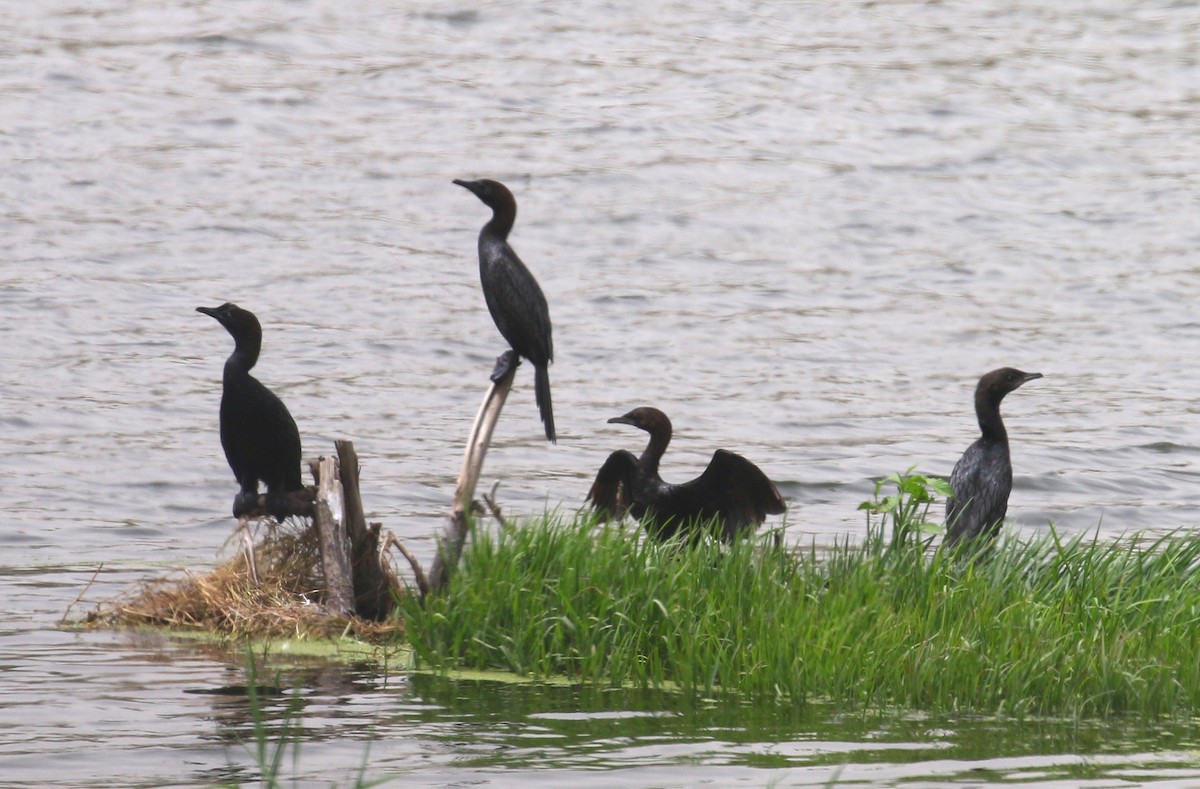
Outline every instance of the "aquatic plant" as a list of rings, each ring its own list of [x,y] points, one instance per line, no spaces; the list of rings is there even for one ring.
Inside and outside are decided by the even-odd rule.
[[[252,649],[247,645],[245,651],[246,703],[252,737],[240,743],[258,767],[257,779],[261,789],[282,789],[286,786],[300,784],[297,778],[284,776],[285,759],[290,755],[292,775],[299,771],[300,748],[304,727],[302,712],[303,700],[298,689],[292,692],[281,710],[271,710],[264,696],[279,694],[282,682],[279,673],[275,673],[271,684],[260,684],[259,664]],[[367,780],[366,775],[369,752],[364,752],[363,759],[349,786],[355,789],[368,789],[385,784],[389,779]],[[239,786],[240,784],[219,784],[220,789]],[[231,772],[238,772],[231,758]]]
[[[278,720],[273,723],[267,714],[262,696],[265,688],[259,685],[257,662],[252,651],[246,647],[246,675],[247,705],[253,730],[253,740],[244,746],[258,764],[260,782],[263,789],[276,789],[281,786],[280,776],[286,754],[290,751],[295,762],[299,754],[299,744],[301,699],[298,693],[293,693]],[[279,679],[276,675],[275,684],[279,685]]]
[[[923,550],[928,547],[934,536],[944,532],[944,527],[928,521],[928,511],[935,498],[935,494],[945,497],[952,495],[952,488],[946,480],[914,473],[914,468],[910,467],[905,473],[896,473],[875,482],[872,499],[860,503],[858,509],[868,512],[868,538],[881,538],[891,525],[891,538],[886,549],[896,551],[910,545]],[[885,496],[881,494],[889,483],[895,486],[896,492]],[[873,528],[869,515],[875,515],[880,519],[879,528]]]
[[[1065,541],[1051,528],[1034,540],[1000,539],[985,557],[926,550],[920,535],[930,483],[909,484],[913,475],[899,475],[897,497],[869,517],[867,539],[795,551],[775,548],[770,535],[733,544],[655,544],[630,527],[605,527],[589,519],[550,519],[474,538],[446,595],[403,605],[408,637],[421,665],[439,668],[504,669],[524,676],[556,677],[609,686],[676,687],[686,694],[771,698],[797,704],[814,697],[857,706],[988,713],[1100,716],[1125,713],[1186,715],[1200,709],[1200,583],[1200,535],[1180,530],[1156,539],[1135,537],[1107,542],[1081,535]]]

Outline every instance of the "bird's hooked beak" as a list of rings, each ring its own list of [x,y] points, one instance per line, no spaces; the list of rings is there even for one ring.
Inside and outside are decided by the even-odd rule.
[[[209,316],[219,320],[218,313],[220,308],[198,307],[197,306],[196,311]]]
[[[613,424],[623,424],[637,427],[638,425],[636,421],[628,414],[611,418],[607,420],[608,423]]]
[[[1043,378],[1043,374],[1039,373],[1026,373],[1021,381],[1022,385],[1027,382],[1031,381],[1031,380]]]
[[[454,179],[453,183],[467,189],[477,196],[479,196],[481,187],[478,181],[469,181],[461,179]]]

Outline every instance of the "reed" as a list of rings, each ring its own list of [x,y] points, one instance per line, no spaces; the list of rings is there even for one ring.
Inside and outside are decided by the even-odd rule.
[[[1183,716],[1200,710],[1200,536],[1181,530],[1156,539],[1060,539],[1052,528],[1033,541],[1002,539],[985,553],[929,551],[924,515],[933,496],[920,503],[910,475],[895,475],[896,497],[891,503],[877,490],[866,539],[794,552],[776,548],[770,535],[730,546],[659,544],[643,539],[635,527],[606,527],[585,518],[553,518],[473,539],[445,597],[403,603],[408,637],[421,664],[440,669],[500,669],[532,677],[565,676],[577,681],[609,686],[676,687],[686,694],[773,698],[796,704],[816,698],[856,706],[1024,715],[1105,716],[1124,713]]]
[[[268,697],[280,695],[281,677],[277,672],[270,684],[260,684],[259,663],[249,644],[245,647],[246,705],[251,736],[237,741],[257,766],[257,781],[260,789],[283,789],[301,784],[296,774],[299,770],[300,752],[305,726],[302,713],[303,697],[298,689],[285,698],[282,707],[277,700],[273,703]],[[358,789],[369,789],[386,784],[388,779],[367,780],[366,775],[369,757],[369,750],[349,783],[343,785]],[[216,789],[238,789],[249,784],[244,782],[215,784]],[[239,774],[245,772],[230,754],[229,765],[230,773]],[[290,758],[290,777],[285,767]],[[331,788],[340,784],[330,783]]]

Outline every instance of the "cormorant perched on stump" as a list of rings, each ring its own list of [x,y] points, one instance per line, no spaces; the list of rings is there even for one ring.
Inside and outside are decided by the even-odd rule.
[[[1041,373],[1027,373],[1007,367],[994,370],[981,377],[975,391],[975,409],[982,436],[972,444],[954,466],[950,479],[953,496],[946,501],[946,545],[954,545],[961,540],[994,539],[1005,516],[1012,487],[1012,470],[1007,432],[1000,415],[1000,404],[1004,397],[1027,382],[1042,377]]]
[[[775,486],[758,467],[740,455],[721,449],[716,450],[707,468],[701,476],[689,482],[675,485],[664,482],[659,475],[659,463],[672,437],[672,424],[664,412],[652,407],[639,407],[622,416],[609,419],[609,423],[627,424],[649,432],[651,439],[639,459],[625,449],[613,452],[599,471],[586,499],[605,517],[620,516],[627,511],[641,522],[649,535],[664,541],[681,532],[695,538],[707,522],[715,518],[720,520],[720,540],[730,542],[743,533],[752,532],[770,514],[782,514],[787,508]]]
[[[197,311],[215,318],[235,339],[235,349],[224,364],[222,397],[220,407],[220,436],[225,455],[241,489],[234,502],[233,515],[239,517],[253,509],[257,504],[259,480],[267,486],[267,509],[281,522],[287,515],[283,500],[288,492],[303,489],[301,478],[301,443],[296,423],[281,400],[249,373],[259,358],[262,336],[261,325],[254,314],[230,302],[215,308],[198,307]]]
[[[552,408],[548,366],[554,357],[548,304],[535,278],[506,241],[514,223],[517,209],[515,198],[507,187],[494,180],[465,181],[455,179],[454,183],[468,189],[493,211],[493,216],[481,229],[478,239],[478,250],[482,288],[488,308],[500,333],[519,356],[528,359],[535,368],[535,395],[547,439],[556,443],[556,434]]]

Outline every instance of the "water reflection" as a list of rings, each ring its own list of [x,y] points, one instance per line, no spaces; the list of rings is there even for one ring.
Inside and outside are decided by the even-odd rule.
[[[842,710],[826,705],[751,706],[724,702],[689,702],[673,694],[450,679],[414,674],[399,693],[407,702],[377,733],[371,749],[373,765],[387,772],[387,739],[404,731],[447,759],[446,768],[471,774],[505,771],[626,771],[644,767],[649,775],[664,765],[721,767],[740,782],[762,770],[800,770],[827,778],[839,770],[876,775],[978,778],[990,773],[998,780],[1030,781],[1037,772],[1081,779],[1110,773],[1114,765],[1153,764],[1159,760],[1146,755],[1158,751],[1184,753],[1197,742],[1188,723],[1148,725],[1135,722],[1026,721],[910,716]],[[1180,765],[1181,756],[1164,755],[1164,770]],[[1103,754],[1104,768],[1097,768],[1089,758]]]
[[[762,785],[770,774],[790,785],[822,784],[833,776],[877,785],[919,780],[935,784],[994,780],[1039,787],[1132,774],[1154,781],[1191,768],[1188,754],[1200,744],[1188,721],[1083,721],[913,715],[846,709],[822,703],[752,705],[688,698],[666,691],[639,691],[386,673],[375,665],[337,666],[305,660],[275,661],[258,669],[258,682],[270,690],[252,711],[245,689],[251,677],[240,654],[148,636],[63,634],[75,654],[79,672],[57,671],[56,686],[72,688],[64,703],[31,709],[22,699],[45,697],[32,689],[0,706],[0,717],[22,723],[0,739],[0,760],[9,786],[39,786],[51,779],[57,786],[201,785],[216,781],[256,782],[256,734],[265,733],[268,752],[282,746],[284,774],[304,785],[314,782],[350,783],[361,768],[369,776],[433,786],[462,781],[482,785],[580,780],[594,786]],[[6,673],[39,671],[38,661],[10,664]]]

